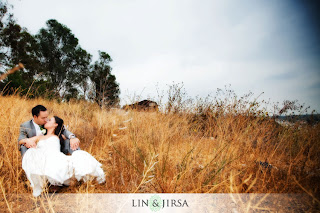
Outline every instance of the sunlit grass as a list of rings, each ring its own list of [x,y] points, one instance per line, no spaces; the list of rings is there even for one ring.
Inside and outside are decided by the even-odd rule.
[[[235,103],[233,108],[228,105],[219,103],[206,105],[195,105],[193,111],[189,109],[169,113],[157,112],[144,112],[100,109],[97,105],[86,102],[76,102],[62,103],[40,99],[29,100],[16,96],[0,96],[0,145],[1,189],[0,208],[9,211],[17,211],[24,208],[34,211],[42,209],[50,212],[50,205],[41,203],[38,199],[32,197],[32,190],[21,167],[21,157],[17,147],[17,141],[19,130],[19,125],[23,122],[31,119],[31,108],[38,104],[42,104],[48,108],[51,115],[56,115],[63,118],[69,130],[76,134],[81,139],[81,149],[89,152],[101,163],[106,174],[106,183],[99,185],[94,180],[86,183],[73,181],[71,186],[62,188],[59,193],[247,193],[277,193],[306,192],[315,197],[320,194],[318,181],[320,176],[320,161],[320,125],[297,124],[290,126],[281,126],[272,119],[252,107],[248,109],[240,109]],[[22,205],[17,199],[17,195],[26,194],[29,205]],[[266,168],[258,162],[266,162],[272,166]]]

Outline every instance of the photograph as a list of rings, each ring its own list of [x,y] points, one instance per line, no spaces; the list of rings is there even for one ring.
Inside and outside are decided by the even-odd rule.
[[[320,2],[316,0],[305,1],[293,0],[103,0],[86,1],[82,0],[0,0],[0,212],[67,212],[233,212],[320,212]]]

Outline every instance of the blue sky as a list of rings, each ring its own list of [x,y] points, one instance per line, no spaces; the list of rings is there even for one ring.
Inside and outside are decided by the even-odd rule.
[[[14,5],[13,13],[21,25],[27,27],[30,32],[34,34],[43,27],[48,19],[55,19],[69,27],[79,40],[81,46],[92,54],[96,59],[98,50],[107,51],[114,60],[111,65],[120,85],[122,100],[126,102],[135,94],[144,98],[157,96],[156,89],[157,83],[162,91],[167,89],[167,85],[173,82],[183,82],[187,93],[194,98],[197,94],[203,97],[229,84],[239,95],[252,91],[258,96],[263,91],[262,99],[270,99],[274,102],[286,99],[293,100],[298,99],[301,103],[305,103],[320,112],[320,38],[318,10],[319,6],[311,1],[307,4],[303,1],[278,1],[274,0],[262,1],[244,0],[240,1],[184,0],[156,0],[104,0],[80,1],[70,0],[66,1],[58,0],[53,1],[27,0],[12,0],[8,2]]]

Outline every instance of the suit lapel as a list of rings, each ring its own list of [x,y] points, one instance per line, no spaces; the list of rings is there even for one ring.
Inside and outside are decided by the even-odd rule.
[[[31,132],[32,136],[30,137],[36,136],[36,130],[34,125],[32,121],[33,120],[30,120]]]

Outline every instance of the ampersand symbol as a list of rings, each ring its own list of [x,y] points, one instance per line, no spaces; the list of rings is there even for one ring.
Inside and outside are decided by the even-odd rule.
[[[157,200],[153,200],[153,205],[152,203],[153,207],[159,207],[159,202],[158,204]]]
[[[163,205],[163,201],[161,199],[158,195],[153,195],[149,200],[149,201],[151,205],[149,205],[149,207],[152,211],[156,211],[155,212],[160,210],[162,205]]]

